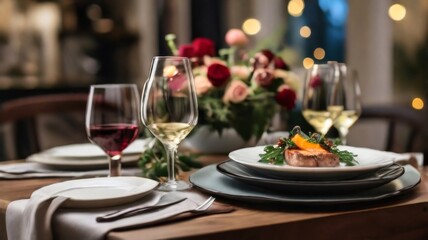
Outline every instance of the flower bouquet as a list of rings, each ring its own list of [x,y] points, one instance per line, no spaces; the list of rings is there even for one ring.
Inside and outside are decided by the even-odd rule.
[[[266,49],[257,52],[251,56],[243,50],[248,41],[246,36],[240,29],[230,29],[225,36],[225,40],[229,48],[219,50],[219,54],[216,57],[215,44],[210,38],[195,38],[191,44],[185,44],[178,47],[174,43],[175,37],[172,33],[165,37],[168,45],[174,55],[190,58],[192,65],[198,99],[199,111],[199,123],[210,127],[221,135],[223,130],[233,128],[245,142],[254,137],[258,140],[269,126],[275,113],[281,108],[290,110],[295,107],[298,78],[290,69],[286,62],[271,51]]]

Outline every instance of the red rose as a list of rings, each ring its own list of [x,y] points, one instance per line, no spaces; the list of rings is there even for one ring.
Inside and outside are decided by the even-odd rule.
[[[213,41],[207,38],[197,38],[193,40],[192,44],[195,56],[198,57],[202,57],[206,55],[210,56],[214,56],[215,54],[215,46]]]
[[[289,87],[284,85],[284,86],[279,88],[280,90],[276,93],[275,98],[276,102],[283,107],[284,107],[290,110],[291,109],[292,109],[295,107],[296,95],[295,91],[290,88]]]
[[[231,74],[229,69],[225,66],[221,64],[215,63],[214,63],[210,65],[207,70],[207,76],[212,85],[216,87],[222,86],[230,77]]]
[[[274,61],[275,68],[280,69],[282,69],[288,71],[290,70],[290,68],[285,62],[282,58],[278,57],[276,57],[275,56]]]
[[[190,44],[184,44],[186,45],[181,45],[179,48],[178,52],[179,56],[184,57],[191,58],[195,56],[195,52],[192,45]]]
[[[269,62],[271,62],[275,56],[272,52],[273,51],[267,50],[269,49],[265,49],[260,52],[267,57]]]

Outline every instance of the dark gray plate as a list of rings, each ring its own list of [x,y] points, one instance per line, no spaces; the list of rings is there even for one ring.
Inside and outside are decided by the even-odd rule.
[[[378,187],[363,191],[331,194],[303,194],[273,191],[267,189],[249,185],[230,177],[224,175],[217,171],[216,165],[209,165],[197,171],[190,176],[190,182],[201,189],[215,195],[232,198],[238,200],[246,201],[271,202],[278,202],[298,204],[328,204],[351,203],[374,201],[387,198],[401,194],[415,187],[420,181],[420,175],[418,171],[409,165],[405,165],[405,173],[400,177],[388,183]]]
[[[365,190],[385,184],[403,175],[404,171],[404,167],[396,164],[382,168],[373,173],[366,174],[355,179],[331,181],[303,181],[295,180],[273,179],[261,174],[260,173],[234,161],[229,160],[217,165],[217,170],[223,174],[248,184],[279,191],[286,192],[292,191],[293,192],[309,193],[320,192],[347,192]]]

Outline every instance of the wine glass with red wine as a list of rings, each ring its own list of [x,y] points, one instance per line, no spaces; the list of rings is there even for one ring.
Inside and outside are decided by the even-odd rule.
[[[191,184],[180,180],[176,180],[175,175],[175,165],[174,165],[178,144],[187,136],[197,123],[198,117],[198,112],[197,99],[192,71],[189,59],[180,57],[154,57],[152,63],[149,77],[144,86],[141,103],[141,116],[143,123],[150,131],[163,145],[167,154],[167,164],[168,178],[167,182],[162,183],[158,189],[162,191],[171,191],[182,190],[190,188]]]
[[[100,85],[91,85],[86,112],[86,129],[89,140],[100,147],[109,157],[109,176],[120,176],[121,172],[121,156],[124,149],[137,138],[139,130],[139,103],[138,90],[136,84],[104,84]]]

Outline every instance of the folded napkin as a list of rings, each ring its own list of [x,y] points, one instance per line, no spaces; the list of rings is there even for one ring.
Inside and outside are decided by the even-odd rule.
[[[155,204],[164,193],[155,191],[139,200],[129,204],[114,207],[93,209],[60,208],[61,203],[68,199],[62,197],[46,198],[34,198],[22,200],[18,200],[10,203],[6,211],[6,225],[8,238],[16,240],[30,239],[35,240],[41,239],[45,240],[56,239],[69,240],[75,239],[98,240],[105,239],[107,233],[113,230],[120,230],[145,227],[202,215],[231,212],[233,208],[216,202],[209,208],[205,211],[201,213],[189,213],[188,211],[194,209],[207,199],[206,195],[193,191],[182,192],[188,199],[168,207],[153,211],[149,211],[141,214],[111,222],[97,222],[96,217],[113,211],[136,206],[147,206]]]
[[[79,178],[101,176],[108,176],[108,169],[101,170],[79,171],[63,171],[50,168],[42,164],[31,162],[22,162],[24,163],[19,163],[4,165],[0,165],[0,179],[24,179],[31,178],[54,177],[75,177]],[[127,176],[136,176],[141,174],[141,169],[137,168],[122,168],[122,175]]]

